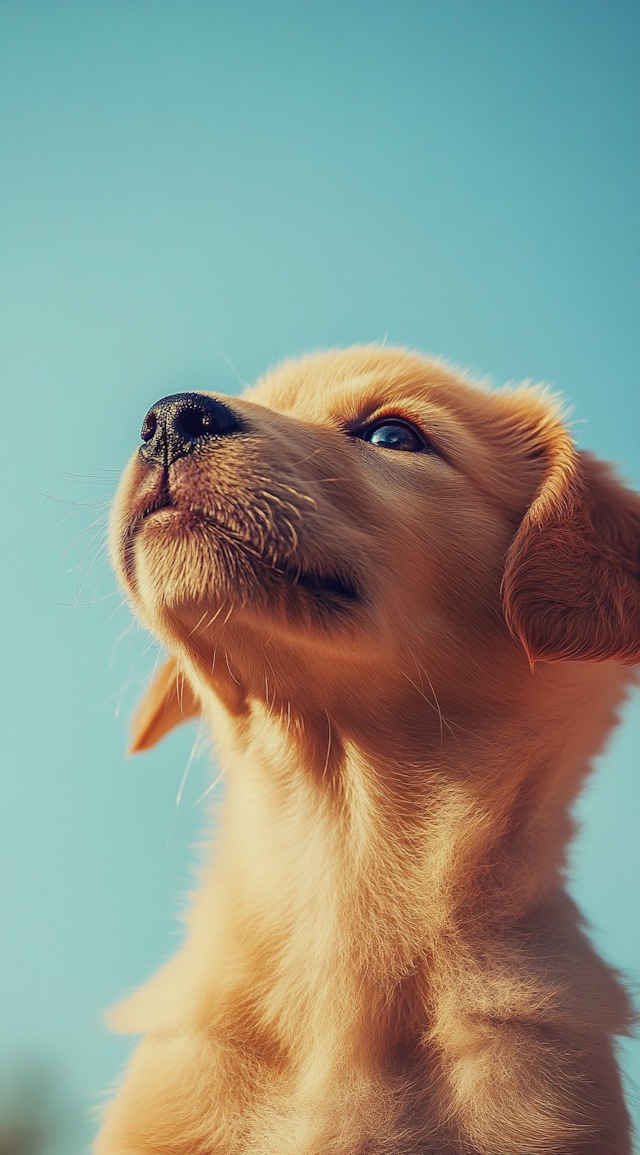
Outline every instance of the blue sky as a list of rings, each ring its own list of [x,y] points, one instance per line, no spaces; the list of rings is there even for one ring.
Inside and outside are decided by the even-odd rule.
[[[7,0],[0,4],[2,129],[2,376],[5,413],[4,590],[2,922],[11,950],[3,949],[0,1069],[13,1074],[0,1113],[30,1097],[44,1120],[43,1155],[78,1155],[92,1132],[86,1113],[116,1077],[130,1044],[101,1027],[100,1012],[154,970],[180,941],[178,918],[206,818],[197,800],[211,778],[206,750],[194,757],[178,808],[175,802],[196,734],[187,727],[150,755],[125,761],[127,718],[157,655],[120,603],[107,567],[98,556],[107,501],[138,436],[142,416],[157,397],[189,387],[234,391],[281,358],[312,349],[384,340],[434,353],[502,382],[527,378],[551,382],[571,404],[578,442],[617,462],[627,480],[638,486],[639,9],[625,0],[132,0]],[[637,908],[640,709],[636,701],[578,809],[583,829],[574,853],[574,888],[607,958],[640,978]],[[624,1058],[630,1078],[640,1083],[639,1044],[628,1044]]]

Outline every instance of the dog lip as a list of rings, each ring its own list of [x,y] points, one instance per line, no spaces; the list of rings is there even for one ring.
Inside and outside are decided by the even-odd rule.
[[[167,508],[174,508],[176,504],[170,491],[169,486],[168,472],[165,468],[163,471],[159,487],[154,498],[148,504],[136,520],[140,522],[160,510]]]
[[[143,511],[138,520],[141,521],[146,519],[154,513],[162,510],[171,508],[173,509],[177,508],[169,496],[162,498],[152,503]]]
[[[123,534],[121,545],[121,562],[125,576],[130,586],[135,589],[136,583],[133,551],[135,542],[144,520],[148,519],[154,513],[164,509],[175,508],[168,486],[165,471],[155,498],[140,512],[134,514]]]
[[[362,601],[362,594],[352,580],[336,573],[320,573],[279,562],[270,569],[277,575],[285,579],[292,586],[304,591],[319,601],[329,596],[346,603],[353,603]],[[127,535],[130,544],[137,535],[143,522],[158,512],[168,509],[202,518],[228,531],[227,527],[223,526],[206,511],[184,506],[174,500],[164,479],[159,494],[134,519]],[[238,539],[236,544],[241,548],[249,544]],[[125,563],[125,568],[129,571],[129,566]],[[128,555],[129,549],[124,552]]]
[[[278,571],[290,580],[292,584],[304,590],[314,596],[322,596],[328,594],[334,595],[345,601],[352,602],[361,601],[361,596],[355,585],[350,581],[336,574],[319,574],[308,571],[298,570],[294,571],[288,568],[279,567]]]

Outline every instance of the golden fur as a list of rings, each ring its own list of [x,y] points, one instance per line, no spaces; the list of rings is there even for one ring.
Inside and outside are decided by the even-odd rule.
[[[632,1147],[611,1036],[629,1031],[630,1004],[615,974],[595,953],[562,886],[570,805],[613,723],[640,654],[640,502],[592,457],[576,451],[554,403],[539,389],[490,392],[437,363],[398,350],[363,347],[288,362],[229,405],[247,424],[241,436],[217,437],[171,466],[161,509],[162,468],[133,455],[112,514],[112,548],[119,574],[138,615],[173,655],[137,715],[134,749],[145,749],[183,719],[202,711],[209,720],[229,782],[214,864],[193,904],[185,947],[115,1015],[118,1029],[145,1034],[97,1141],[95,1155],[628,1155]],[[348,435],[387,413],[415,423],[433,439],[437,453],[393,452]]]

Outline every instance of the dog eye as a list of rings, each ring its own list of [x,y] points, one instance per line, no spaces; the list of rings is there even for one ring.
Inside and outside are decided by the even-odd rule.
[[[377,447],[408,452],[420,452],[431,448],[417,430],[407,423],[398,420],[386,419],[374,425],[361,434],[362,439]]]

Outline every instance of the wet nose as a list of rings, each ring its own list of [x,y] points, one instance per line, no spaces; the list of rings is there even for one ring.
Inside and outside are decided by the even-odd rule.
[[[146,461],[166,466],[187,455],[208,439],[225,436],[242,431],[243,427],[237,415],[221,401],[200,393],[188,392],[168,396],[161,399],[148,411],[142,426],[141,437],[144,444],[140,448],[140,454]]]

